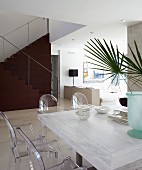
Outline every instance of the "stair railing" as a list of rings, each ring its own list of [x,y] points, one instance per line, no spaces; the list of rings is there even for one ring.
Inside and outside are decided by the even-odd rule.
[[[27,43],[28,41],[27,45],[31,44],[30,43],[30,24],[35,21],[41,19],[45,19],[43,18],[38,17],[30,21],[15,29],[14,29],[8,33],[4,35],[2,35],[0,36],[3,40],[2,45],[3,43],[2,47],[3,45],[2,49],[3,47],[3,53],[2,51],[3,58],[5,58],[9,56],[5,56],[5,46],[4,41],[6,41],[10,44],[15,48],[18,50],[18,51],[15,52],[9,55],[10,56],[15,53],[19,51],[19,49],[22,53],[28,57],[28,70],[27,83],[29,86],[30,82],[30,61],[32,60],[39,65],[44,69],[51,73],[56,79],[57,81],[55,82],[54,83],[52,78],[51,82],[52,80],[51,87],[51,91],[53,94],[53,83],[57,84],[57,92],[58,90],[58,86],[59,82],[58,82],[59,80],[57,76],[55,75],[53,71],[51,71],[44,66],[33,58],[19,48],[8,40],[6,37],[7,36],[15,32],[21,28],[27,26]],[[47,33],[49,29],[48,27],[49,25],[49,20],[47,18]]]
[[[26,23],[19,27],[15,29],[14,29],[8,33],[2,36],[4,37],[14,32],[27,25],[28,25],[28,40],[29,38],[29,24],[41,18],[39,17],[36,18]]]
[[[14,29],[8,33],[4,35],[0,35],[5,38],[7,38],[5,37],[17,31],[26,26],[27,26],[27,45],[31,44],[30,43],[30,24],[36,21],[36,20],[43,19],[45,18],[43,18],[38,17],[30,21],[15,29]],[[3,58],[5,58],[5,53],[4,50],[5,52],[4,40],[3,38]],[[48,18],[47,21],[48,23]],[[48,33],[47,31],[46,33]],[[48,31],[48,28],[47,29]]]
[[[54,73],[54,72],[50,70],[36,60],[28,54],[19,48],[11,42],[2,36],[0,36],[1,39],[2,37],[3,41],[6,41],[7,42],[19,51],[26,56],[27,56],[28,60],[28,68],[27,73],[28,71],[27,80],[28,85],[30,85],[30,60],[34,61],[34,62],[40,66],[42,68],[48,72],[56,78],[57,82],[57,87],[58,89],[58,85],[59,81],[58,83],[58,78]],[[51,90],[52,92],[52,89]]]

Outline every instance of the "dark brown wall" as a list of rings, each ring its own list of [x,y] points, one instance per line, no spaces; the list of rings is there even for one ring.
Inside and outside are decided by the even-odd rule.
[[[14,54],[3,63],[1,69],[6,69],[2,71],[0,72],[5,76],[0,76],[4,78],[0,80],[4,83],[3,84],[6,83],[6,87],[7,86],[9,81],[10,81],[10,85],[11,84],[8,88],[9,96],[10,95],[17,96],[17,98],[13,97],[13,99],[12,98],[10,100],[17,100],[17,104],[14,104],[14,107],[9,107],[9,109],[0,106],[0,110],[14,110],[21,109],[38,107],[38,100],[41,95],[47,93],[51,93],[51,73],[46,70],[43,68],[38,64],[29,58],[21,52],[17,52],[19,53]],[[30,56],[49,70],[51,71],[51,45],[49,42],[49,34],[46,34],[48,35],[42,37],[23,49],[22,50]],[[31,93],[31,95],[27,96],[30,100],[33,100],[33,97],[37,99],[35,103],[31,105],[29,101],[27,99],[27,104],[21,104],[25,103],[24,100],[26,101],[24,93]],[[5,81],[9,79],[9,78],[6,78],[7,73],[2,72],[7,70],[9,70],[9,77],[13,75],[14,75],[13,78],[16,74],[17,78],[17,81],[15,79],[10,78],[11,79],[8,81]],[[7,93],[3,94],[8,90],[7,89],[2,88],[1,89],[2,85],[1,83],[0,86],[0,95],[6,96],[8,95]],[[0,102],[4,103],[5,102],[4,106],[6,107],[6,105],[10,105],[10,103],[8,98],[3,101],[1,96],[0,98]],[[21,85],[16,86],[16,82],[24,79],[24,87],[23,85],[19,86]],[[21,88],[21,93],[19,97],[19,93],[15,94],[13,94],[17,92],[15,91],[16,87],[20,92],[20,88]],[[29,85],[33,85],[31,86],[25,85],[28,84],[28,73],[30,78],[29,81]],[[29,91],[23,90],[25,88],[30,88],[30,90]],[[32,89],[34,91],[35,89],[35,92],[28,92]],[[32,93],[36,93],[35,95]],[[28,70],[29,67],[29,72]],[[29,102],[29,107],[28,105]]]

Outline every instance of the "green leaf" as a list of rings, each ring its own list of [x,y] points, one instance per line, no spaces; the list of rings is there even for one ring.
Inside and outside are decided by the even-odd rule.
[[[90,39],[85,46],[85,48],[84,50],[90,55],[86,55],[86,57],[90,59],[92,61],[88,62],[88,63],[95,66],[91,68],[93,69],[94,68],[99,70],[103,70],[107,72],[107,73],[105,74],[110,75],[107,79],[112,78],[111,83],[114,83],[115,80],[116,84],[119,83],[119,76],[125,77],[125,81],[127,84],[127,82],[126,78],[133,82],[133,84],[140,85],[142,85],[142,80],[139,79],[142,77],[142,58],[140,52],[136,43],[134,40],[135,48],[134,50],[137,52],[134,52],[130,46],[131,45],[128,45],[131,53],[132,55],[132,59],[131,59],[120,52],[117,45],[115,49],[111,41],[110,40],[109,45],[104,38],[103,40],[103,44],[99,39],[94,38],[94,40]]]

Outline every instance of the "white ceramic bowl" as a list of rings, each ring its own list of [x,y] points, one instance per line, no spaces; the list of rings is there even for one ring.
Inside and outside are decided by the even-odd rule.
[[[109,107],[105,106],[97,106],[93,108],[99,113],[103,114],[108,113],[111,109]]]

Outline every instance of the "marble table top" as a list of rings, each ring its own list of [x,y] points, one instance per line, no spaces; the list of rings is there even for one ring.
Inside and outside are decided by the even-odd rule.
[[[47,114],[48,113],[38,115],[38,119],[46,126],[49,128],[60,137],[68,144],[77,152],[95,167],[99,170],[115,170],[113,169],[121,170],[119,169],[126,170],[133,170],[136,168],[142,167],[142,140],[133,138],[127,135],[127,131],[132,128],[127,125],[124,125],[111,120],[106,114],[99,114],[94,111],[92,111],[89,119],[84,121],[80,120],[76,114],[74,109],[69,111],[63,111]]]

